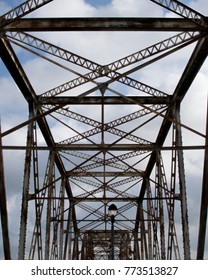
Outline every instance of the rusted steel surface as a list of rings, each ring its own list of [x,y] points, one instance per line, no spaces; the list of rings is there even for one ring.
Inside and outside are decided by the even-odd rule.
[[[185,168],[183,150],[205,150],[203,182],[197,259],[204,259],[207,210],[207,134],[196,130],[183,123],[180,116],[183,101],[208,56],[207,17],[178,1],[170,0],[154,0],[150,1],[180,16],[180,18],[129,18],[110,17],[96,18],[65,18],[38,18],[30,17],[31,12],[53,1],[37,1],[29,0],[0,17],[0,57],[28,106],[29,118],[21,123],[2,132],[0,137],[5,141],[0,143],[0,201],[4,252],[6,260],[10,258],[8,219],[3,155],[3,151],[16,150],[25,150],[25,160],[22,164],[23,170],[22,203],[20,212],[20,226],[18,259],[111,259],[111,243],[109,239],[114,237],[115,259],[191,259],[191,251]],[[74,32],[84,34],[102,34],[116,32],[135,33],[138,37],[145,32],[163,34],[158,41],[120,58],[108,59],[99,54],[104,59],[102,63],[87,57],[71,50],[71,46],[54,43],[54,32],[60,31],[71,36]],[[174,87],[165,92],[152,76],[152,86],[142,80],[144,71],[148,70],[163,59],[170,59],[169,66],[170,72],[173,61],[179,51],[185,51],[188,46],[190,53]],[[34,86],[33,69],[28,72],[17,49],[43,60],[64,72],[69,79],[61,84],[50,85],[43,93]],[[7,140],[12,134],[27,126],[28,130],[26,144],[11,145]],[[182,139],[183,131],[206,140],[204,145],[193,142],[189,145],[184,145]],[[112,225],[108,212],[109,204],[117,203],[118,213],[113,223],[114,233],[110,230]],[[41,74],[39,84],[44,83],[44,77],[53,77],[53,69]],[[175,222],[175,215],[181,216],[180,221]],[[47,32],[48,36],[42,36],[41,32]],[[31,226],[28,230],[28,220]]]
[[[8,220],[7,202],[6,191],[5,179],[4,170],[4,163],[3,156],[2,143],[2,139],[0,136],[0,209],[1,221],[2,233],[3,245],[4,257],[6,260],[10,260],[11,259],[10,242]],[[0,124],[0,134],[1,132],[1,122]]]
[[[186,19],[174,18],[173,19],[167,18],[166,19],[162,18],[105,18],[61,18],[33,19],[27,18],[29,19],[19,19],[14,22],[7,25],[4,29],[7,31],[72,31],[126,31],[124,32],[133,31],[193,31],[202,30],[204,29]]]

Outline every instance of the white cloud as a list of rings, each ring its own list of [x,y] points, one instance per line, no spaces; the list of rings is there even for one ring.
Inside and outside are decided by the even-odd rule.
[[[190,7],[191,7],[196,11],[202,14],[203,15],[207,16],[208,13],[207,2],[206,0],[199,0],[195,1],[196,0],[192,1],[189,1],[189,3]]]
[[[54,17],[79,17],[88,16],[90,17],[94,15],[96,11],[96,8],[88,4],[83,0],[65,0],[59,1],[55,0],[38,10],[33,13],[32,16],[47,17],[47,16]]]

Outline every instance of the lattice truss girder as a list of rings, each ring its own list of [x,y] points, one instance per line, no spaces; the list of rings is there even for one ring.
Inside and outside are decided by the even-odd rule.
[[[31,12],[52,1],[24,1],[24,3],[2,16],[0,21],[1,29],[0,54],[2,59],[29,105],[29,120],[1,134],[3,137],[27,125],[28,131],[25,157],[18,259],[109,259],[109,239],[111,223],[108,214],[108,207],[113,202],[119,208],[115,223],[115,233],[116,259],[191,259],[184,160],[183,156],[181,127],[203,137],[204,135],[184,125],[180,119],[180,105],[193,80],[207,56],[206,17],[177,1],[152,1],[183,17],[193,23],[193,30],[178,32],[174,29],[177,24],[168,27],[175,35],[168,33],[165,39],[142,48],[131,54],[111,62],[102,64],[57,45],[25,31],[23,27],[18,31],[18,20]],[[170,57],[194,43],[193,52],[173,92],[167,92],[139,80],[140,73],[157,62]],[[16,52],[17,46],[26,53],[44,60],[70,74],[72,78],[65,82],[41,93],[33,87],[29,76],[23,68]],[[28,219],[33,220],[33,227],[29,230],[27,224]],[[181,221],[175,221],[175,214],[181,213]],[[178,238],[180,232],[183,245],[179,247]],[[167,148],[163,146],[167,138],[170,144]],[[181,224],[181,230],[177,231],[176,222]],[[6,251],[4,256],[9,258],[10,252]],[[5,233],[4,242],[9,240]],[[41,19],[39,29],[41,32]]]

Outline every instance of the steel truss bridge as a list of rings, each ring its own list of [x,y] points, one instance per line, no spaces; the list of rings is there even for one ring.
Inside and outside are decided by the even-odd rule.
[[[28,118],[23,122],[6,130],[1,129],[0,146],[0,203],[2,238],[5,259],[11,259],[9,219],[7,200],[7,188],[4,170],[4,152],[8,150],[25,152],[25,162],[19,162],[23,167],[22,199],[21,203],[19,236],[15,242],[18,243],[18,259],[109,259],[111,222],[108,213],[108,208],[111,203],[117,204],[118,212],[115,221],[115,259],[204,259],[208,197],[208,168],[207,131],[200,132],[183,123],[181,119],[181,105],[208,54],[208,18],[179,1],[169,0],[145,0],[153,9],[159,5],[176,16],[166,17],[117,18],[111,17],[94,18],[72,17],[34,17],[32,12],[50,7],[52,0],[28,0],[0,17],[0,57],[28,106]],[[113,34],[134,32],[138,37],[142,34],[163,34],[163,39],[122,57],[100,63],[73,51],[45,38],[45,34],[58,35],[61,31],[67,38],[75,34],[92,34],[101,36],[107,32]],[[198,149],[204,151],[202,185],[198,188],[202,198],[200,202],[198,244],[196,256],[191,256],[189,221],[187,198],[187,186],[185,174],[184,151]],[[191,46],[192,51],[173,91],[167,92],[140,80],[142,71],[165,59],[170,59],[170,70],[175,56],[181,50],[185,50]],[[71,77],[65,83],[53,85],[44,92],[39,92],[33,85],[33,74],[28,74],[24,66],[24,59],[20,55],[23,51],[26,56],[33,56],[49,63]],[[25,128],[25,145],[11,145],[7,140],[9,136],[14,137],[16,132]],[[203,145],[196,144],[194,136],[191,146],[183,145],[182,131],[202,139]],[[53,77],[52,73],[42,71],[39,83],[43,83],[45,75]]]

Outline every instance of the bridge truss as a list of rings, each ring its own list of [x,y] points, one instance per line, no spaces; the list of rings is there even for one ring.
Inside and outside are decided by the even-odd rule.
[[[54,1],[29,0],[1,16],[0,56],[28,106],[28,119],[17,125],[1,132],[0,175],[0,204],[4,253],[5,259],[11,259],[9,221],[6,191],[3,154],[6,150],[25,151],[25,159],[23,163],[17,163],[24,165],[19,237],[18,244],[18,259],[109,259],[111,222],[108,213],[108,206],[113,203],[117,205],[118,211],[115,221],[115,246],[117,259],[191,259],[191,251],[187,197],[187,184],[185,174],[184,151],[201,149],[204,153],[202,187],[198,189],[202,196],[200,212],[197,255],[192,258],[204,259],[208,196],[208,173],[207,132],[199,132],[184,124],[181,119],[181,105],[208,54],[208,25],[206,17],[180,2],[172,0],[144,1],[153,7],[159,5],[178,16],[159,18],[120,18],[116,17],[88,18],[77,17],[43,18],[31,17],[34,11],[40,8],[45,9]],[[149,34],[162,34],[162,39],[123,57],[112,61],[107,60],[101,63],[70,50],[70,45],[66,48],[49,40],[45,34],[52,34],[52,38],[61,32],[68,36],[73,36],[74,32],[84,34],[127,33],[134,32],[138,37],[145,32]],[[176,54],[191,47],[192,51],[173,91],[167,92],[138,79],[143,71],[166,59],[170,59],[170,66]],[[51,87],[40,93],[33,85],[32,73],[28,74],[21,55],[22,51],[27,56],[33,56],[43,60],[69,74],[70,79],[63,83]],[[7,145],[7,138],[27,126],[26,145]],[[183,145],[182,131],[201,138],[204,144],[200,145],[193,141],[191,145]],[[45,75],[53,77],[52,73],[43,71],[40,75],[40,84],[44,82]]]

